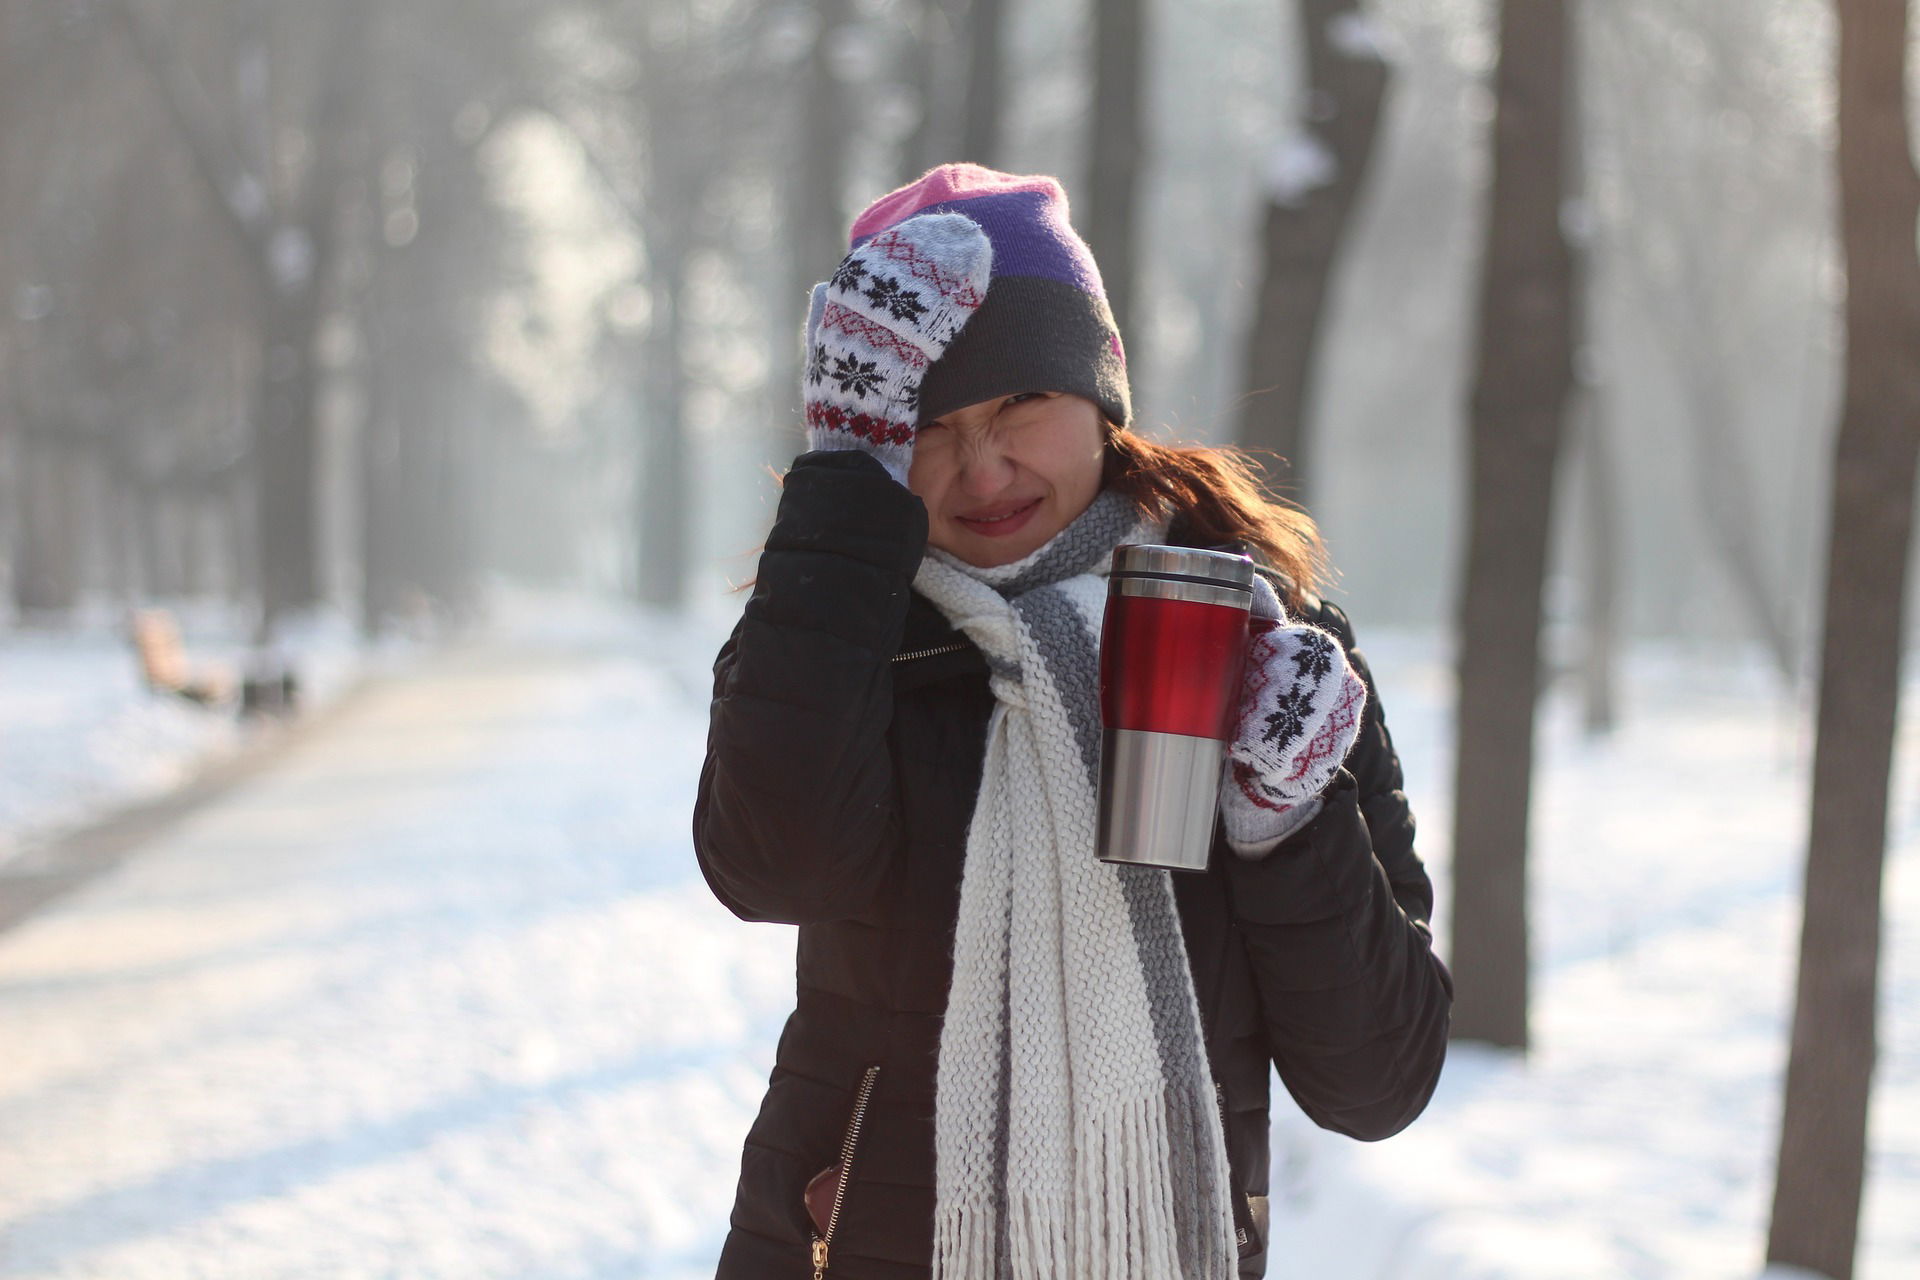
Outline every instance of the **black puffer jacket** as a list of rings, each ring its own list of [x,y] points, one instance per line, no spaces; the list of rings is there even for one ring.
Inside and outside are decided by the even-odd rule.
[[[904,1280],[929,1274],[934,1198],[934,1080],[966,832],[982,771],[986,724],[993,705],[983,656],[910,587],[929,527],[923,504],[861,452],[805,453],[791,469],[743,619],[717,659],[710,739],[693,821],[696,853],[713,892],[742,919],[799,924],[797,1006],[783,1031],[764,1104],[745,1142],[737,1199],[718,1272],[722,1280],[804,1280],[813,1274],[806,1186],[852,1147],[852,1165],[828,1249],[832,1280]],[[1215,1083],[1225,1115],[1244,1277],[1265,1273],[1269,1060],[1295,1099],[1318,1124],[1364,1139],[1384,1138],[1410,1123],[1429,1099],[1445,1053],[1451,981],[1430,948],[1431,887],[1412,846],[1413,824],[1377,698],[1371,698],[1359,741],[1315,820],[1261,862],[1240,861],[1218,839],[1209,872],[1173,876]],[[1318,602],[1304,616],[1340,636],[1364,677],[1344,615]]]

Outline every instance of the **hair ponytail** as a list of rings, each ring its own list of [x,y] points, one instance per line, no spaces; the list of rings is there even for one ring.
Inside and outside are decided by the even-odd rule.
[[[1290,582],[1295,603],[1318,592],[1330,576],[1325,546],[1313,518],[1297,505],[1270,492],[1252,455],[1237,447],[1164,445],[1109,425],[1104,482],[1145,508],[1160,507],[1182,517],[1191,539],[1204,544],[1248,543]]]

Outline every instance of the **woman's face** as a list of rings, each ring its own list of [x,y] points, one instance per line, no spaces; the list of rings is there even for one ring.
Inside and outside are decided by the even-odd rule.
[[[1011,564],[1039,548],[1085,510],[1100,490],[1105,436],[1099,409],[1091,400],[1061,392],[1027,392],[978,403],[948,413],[918,431],[907,486],[924,501],[930,517],[930,543],[977,567]]]

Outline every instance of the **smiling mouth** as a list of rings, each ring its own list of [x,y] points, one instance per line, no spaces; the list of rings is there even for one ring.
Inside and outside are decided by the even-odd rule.
[[[989,535],[1010,532],[1022,525],[1037,509],[1042,499],[1035,499],[1025,504],[995,516],[985,517],[958,516],[954,518],[963,526],[975,532]]]
[[[988,517],[970,516],[960,518],[970,523],[988,524],[997,523],[1021,514],[1037,503],[1038,499],[1018,507],[996,516]]]

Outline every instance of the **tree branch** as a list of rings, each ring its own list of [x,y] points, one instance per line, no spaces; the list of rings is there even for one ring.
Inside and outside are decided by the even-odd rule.
[[[270,287],[271,277],[269,258],[274,227],[270,188],[262,176],[251,171],[227,140],[201,87],[188,68],[169,53],[136,12],[133,0],[109,0],[108,11],[124,28],[136,60],[154,79],[161,104],[187,147],[196,172],[209,189],[230,230],[245,244],[249,265]]]

